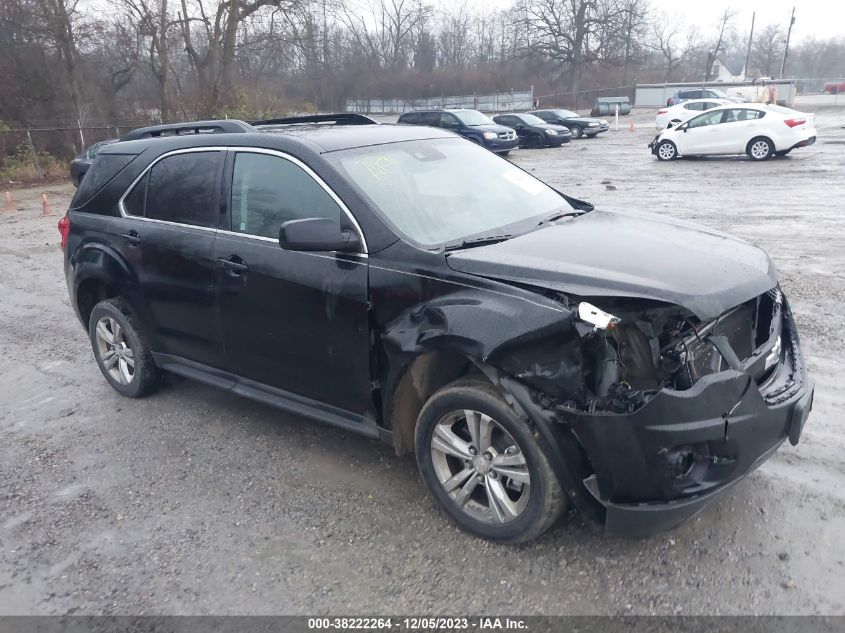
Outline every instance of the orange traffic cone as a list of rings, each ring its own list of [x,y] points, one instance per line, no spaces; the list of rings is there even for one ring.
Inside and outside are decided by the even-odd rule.
[[[46,193],[42,195],[42,216],[51,216],[55,215],[48,201]]]
[[[629,130],[632,132],[636,131],[635,130],[635,125],[633,119],[630,122],[630,126]]]

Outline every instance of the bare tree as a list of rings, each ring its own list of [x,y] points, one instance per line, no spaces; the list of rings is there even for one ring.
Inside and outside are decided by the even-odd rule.
[[[651,42],[650,47],[661,55],[661,69],[663,73],[663,81],[668,82],[672,81],[677,71],[682,64],[689,60],[697,46],[697,31],[693,28],[686,31],[681,25],[681,21],[674,17],[660,19],[651,25]]]
[[[752,45],[751,56],[752,63],[763,75],[771,77],[777,69],[777,64],[781,59],[783,55],[785,40],[785,35],[781,27],[774,24],[770,24],[763,28],[755,38]]]
[[[736,15],[736,12],[730,9],[725,9],[719,20],[719,32],[714,44],[708,53],[706,59],[706,64],[704,76],[704,81],[711,81],[712,73],[713,66],[720,53],[728,33],[732,26],[732,22]]]

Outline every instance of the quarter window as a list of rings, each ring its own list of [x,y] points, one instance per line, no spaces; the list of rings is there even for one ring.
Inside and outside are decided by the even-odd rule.
[[[281,157],[264,154],[243,152],[236,155],[234,167],[231,202],[232,231],[277,239],[282,224],[287,221],[308,218],[328,218],[340,224],[341,208],[329,194],[311,175],[294,163]]]
[[[193,152],[169,156],[155,163],[145,176],[139,181],[126,197],[123,204],[126,213],[151,219],[209,228],[216,228],[218,215],[217,198],[221,152]]]

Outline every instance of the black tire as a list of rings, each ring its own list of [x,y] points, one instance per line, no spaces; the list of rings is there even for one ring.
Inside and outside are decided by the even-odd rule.
[[[746,149],[746,153],[752,160],[761,161],[771,158],[775,153],[775,147],[773,142],[769,139],[765,137],[757,137],[748,142]],[[761,149],[765,145],[765,150]]]
[[[509,149],[508,151],[506,151],[498,152],[499,156],[505,157],[509,155],[510,151]]]
[[[677,148],[672,141],[664,140],[657,145],[655,154],[659,160],[666,161],[677,159],[678,155]]]
[[[415,437],[416,456],[420,472],[431,494],[445,513],[460,529],[485,539],[509,543],[522,543],[537,538],[556,521],[565,508],[566,499],[547,457],[535,439],[526,421],[509,406],[493,385],[476,379],[461,379],[437,391],[425,404],[419,416]],[[478,519],[463,508],[469,504],[460,504],[446,491],[436,470],[432,439],[439,423],[453,414],[463,412],[466,408],[488,416],[501,428],[493,432],[505,436],[502,429],[510,436],[504,443],[514,442],[525,463],[530,482],[525,504],[519,514],[506,522]],[[471,475],[469,479],[486,479],[484,484],[474,484],[477,493],[489,501],[486,490],[489,480],[480,475]],[[500,489],[508,489],[503,478]],[[491,519],[494,510],[489,507]],[[455,457],[460,469],[460,459]],[[470,496],[470,503],[477,505]]]
[[[570,132],[573,139],[579,139],[583,135],[583,131],[581,127],[577,126],[573,126],[570,128]]]
[[[89,319],[89,336],[96,361],[105,378],[114,389],[123,396],[135,398],[147,395],[154,391],[158,383],[158,372],[153,360],[149,345],[145,341],[135,318],[127,303],[118,297],[104,300],[94,306]],[[106,367],[103,356],[121,344],[112,344],[110,350],[102,351],[104,341],[98,338],[97,327],[101,320],[114,339],[114,333],[109,326],[110,321],[118,325],[124,341],[120,354],[126,354],[125,349],[129,349],[134,365],[131,375],[126,385],[111,373],[114,370]],[[118,361],[118,367],[126,361]],[[117,374],[123,374],[119,368]]]
[[[536,149],[543,148],[545,143],[543,138],[540,134],[536,133],[532,133],[528,139],[528,147]]]

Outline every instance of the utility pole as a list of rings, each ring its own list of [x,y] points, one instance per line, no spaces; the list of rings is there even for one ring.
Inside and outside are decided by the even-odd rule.
[[[744,78],[747,82],[748,78],[748,75],[752,46],[754,30],[756,14],[756,12],[752,12],[752,18],[751,29],[748,42],[747,52],[744,70]]]
[[[791,18],[786,39],[785,48],[783,56],[781,69],[780,74],[780,78],[783,79],[785,71],[785,67],[787,59],[792,28],[795,22],[795,7],[793,6]]]

